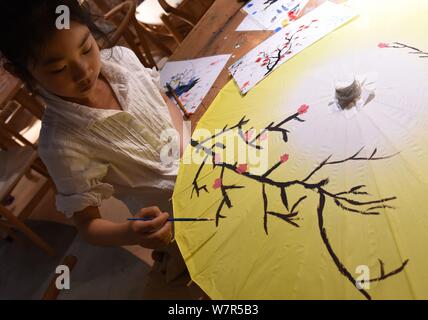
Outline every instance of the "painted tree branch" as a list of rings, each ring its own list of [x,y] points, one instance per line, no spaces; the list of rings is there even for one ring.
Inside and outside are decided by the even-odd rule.
[[[208,155],[206,155],[195,176],[192,183],[193,187],[191,194],[191,198],[193,197],[193,193],[196,191],[197,196],[199,197],[201,189],[202,190],[203,190],[208,193],[209,193],[205,184],[201,188],[198,184],[197,181],[204,166],[205,165],[208,158]]]
[[[284,40],[284,44],[276,48],[273,52],[269,53],[265,52],[260,52],[258,57],[255,63],[261,63],[261,67],[266,67],[267,71],[266,70],[265,76],[271,73],[276,67],[287,55],[292,54],[292,50],[295,42],[299,39],[299,34],[304,30],[310,28],[312,24],[316,23],[319,20],[312,20],[310,24],[306,25],[301,25],[298,30],[291,34],[287,33]]]
[[[409,259],[405,260],[402,265],[398,268],[388,273],[385,273],[384,264],[382,260],[380,259],[379,258],[380,268],[380,276],[369,280],[371,282],[376,282],[384,280],[402,271],[408,263],[409,261]]]
[[[346,277],[349,281],[366,299],[371,300],[371,295],[358,284],[357,280],[353,277],[351,273],[344,265],[334,251],[330,242],[327,235],[327,232],[324,226],[324,212],[326,199],[325,195],[321,193],[319,197],[319,204],[317,210],[318,216],[318,220],[319,228],[322,240],[340,273]],[[378,282],[386,280],[386,279],[403,271],[405,267],[408,263],[409,259],[405,260],[402,265],[386,274],[383,261],[379,259],[380,265],[380,275],[379,277],[368,280],[368,282]],[[362,280],[360,284],[365,284]]]
[[[272,216],[282,220],[294,227],[300,227],[297,223],[299,213],[297,209],[307,198],[306,194],[299,198],[289,210],[289,202],[286,189],[293,186],[301,186],[317,194],[319,198],[317,212],[320,235],[322,240],[334,263],[339,270],[365,298],[372,299],[367,291],[360,288],[351,274],[334,251],[329,241],[327,232],[324,226],[324,214],[326,201],[330,200],[337,206],[345,212],[370,216],[380,215],[380,210],[395,209],[390,203],[398,198],[394,196],[368,200],[360,199],[371,195],[365,190],[366,185],[358,185],[344,191],[334,193],[328,190],[329,178],[322,178],[315,182],[310,182],[317,174],[321,174],[324,168],[343,164],[348,162],[363,161],[378,161],[392,158],[398,154],[378,156],[378,150],[374,149],[369,156],[362,156],[363,147],[350,156],[339,160],[332,160],[332,155],[328,157],[318,165],[304,178],[300,180],[279,181],[269,178],[272,172],[276,170],[289,160],[289,155],[285,154],[263,174],[259,175],[251,173],[246,164],[232,164],[222,161],[215,161],[216,149],[220,147],[224,150],[227,146],[220,144],[215,144],[210,147],[204,145],[210,141],[211,145],[213,139],[236,128],[239,136],[251,146],[258,139],[266,132],[277,132],[282,134],[283,140],[287,143],[289,131],[282,126],[294,120],[304,122],[299,116],[304,114],[310,106],[302,105],[297,112],[277,124],[272,122],[263,129],[253,140],[249,140],[248,133],[252,128],[244,132],[243,126],[250,122],[243,117],[235,126],[228,128],[227,126],[220,132],[200,142],[192,140],[192,146],[199,150],[204,150],[206,157],[198,170],[193,183],[194,189],[199,197],[199,190],[206,190],[206,185],[199,187],[197,181],[202,169],[207,162],[209,157],[213,158],[214,169],[218,166],[221,170],[220,177],[214,182],[214,189],[221,189],[222,199],[216,211],[216,227],[221,219],[227,217],[222,213],[226,205],[229,210],[233,205],[229,194],[229,190],[245,188],[244,186],[228,185],[224,183],[225,172],[229,171],[260,183],[262,188],[263,214],[263,227],[266,234],[268,234],[268,217]],[[279,189],[284,212],[277,212],[269,209],[269,198],[266,190],[267,186]],[[370,280],[371,282],[384,280],[401,272],[407,264],[408,259],[399,267],[387,273],[385,272],[383,262],[379,259],[381,263],[380,276]]]
[[[281,47],[283,48],[278,48],[270,54],[263,52],[262,53],[261,52],[262,56],[257,62],[263,61],[261,62],[263,62],[261,66],[266,67],[267,71],[266,70],[265,76],[266,76],[272,72],[279,63],[284,58],[286,54],[291,54],[292,45],[292,41],[295,36],[300,30],[296,32],[290,37],[288,35],[285,39],[285,44]]]
[[[225,203],[229,209],[232,208],[232,204],[228,194],[228,190],[230,190],[244,188],[243,186],[231,185],[225,185],[223,184],[224,178],[224,173],[225,169],[226,168],[222,167],[221,172],[220,179],[219,177],[218,183],[219,187],[220,187],[223,198],[221,204],[220,204],[216,213],[216,225],[218,226],[220,217],[221,218],[225,218],[225,216],[221,215],[221,210],[223,207]]]
[[[375,149],[369,157],[360,157],[361,152],[363,151],[364,147],[363,147],[359,150],[353,155],[345,159],[336,161],[328,161],[331,159],[332,155],[331,155],[317,166],[307,177],[303,179],[304,182],[310,179],[313,175],[324,167],[328,165],[332,165],[341,164],[350,161],[365,161],[369,160],[373,161],[380,160],[384,160],[395,156],[399,153],[388,156],[380,157],[374,157],[377,153],[377,149]]]
[[[419,56],[419,58],[428,58],[428,52],[425,52],[415,47],[407,45],[402,43],[396,42],[392,43],[394,44],[381,43],[377,46],[380,48],[384,48],[401,49],[408,49],[412,50],[408,53],[411,54],[415,54]]]

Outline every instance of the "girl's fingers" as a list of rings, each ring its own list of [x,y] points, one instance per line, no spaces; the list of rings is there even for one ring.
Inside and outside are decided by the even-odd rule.
[[[149,221],[134,221],[134,229],[137,233],[142,234],[151,233],[155,232],[163,227],[167,221],[169,217],[168,213],[160,213],[160,214]]]
[[[146,217],[156,217],[160,215],[162,213],[160,209],[156,206],[151,206],[153,207],[148,207],[140,209],[140,211],[134,216],[137,217],[141,217],[139,218]]]
[[[155,241],[160,241],[164,243],[165,245],[169,243],[170,242],[172,237],[172,233],[171,222],[166,222],[160,229],[155,232],[146,235],[146,239],[148,240]]]

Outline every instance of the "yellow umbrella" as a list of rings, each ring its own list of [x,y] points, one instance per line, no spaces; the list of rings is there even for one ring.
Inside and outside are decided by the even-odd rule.
[[[174,215],[215,218],[215,222],[176,223],[176,239],[193,279],[212,299],[428,299],[428,257],[425,246],[428,241],[428,204],[425,198],[428,191],[428,59],[428,41],[426,37],[428,4],[425,0],[406,1],[402,0],[360,0],[360,16],[299,54],[279,68],[242,98],[233,81],[226,85],[199,123],[183,158],[173,197]]]

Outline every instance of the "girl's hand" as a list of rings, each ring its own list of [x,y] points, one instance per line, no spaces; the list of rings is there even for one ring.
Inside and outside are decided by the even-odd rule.
[[[171,222],[168,222],[169,214],[165,212],[161,212],[158,207],[148,207],[140,210],[135,216],[136,218],[153,217],[153,220],[147,221],[129,221],[129,228],[132,238],[136,240],[134,241],[145,248],[156,249],[166,246],[171,242],[172,236],[172,229]]]

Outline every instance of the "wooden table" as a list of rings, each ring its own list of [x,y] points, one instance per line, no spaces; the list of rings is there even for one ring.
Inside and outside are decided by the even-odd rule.
[[[273,31],[262,31],[240,32],[235,31],[247,14],[241,10],[243,3],[236,0],[216,0],[214,3],[173,54],[170,58],[170,61],[176,61],[223,54],[230,54],[232,55],[227,64],[215,82],[209,93],[202,102],[195,114],[191,116],[192,129],[193,131],[198,122],[223,87],[231,78],[227,68],[252,49],[273,34]],[[310,0],[305,10],[306,14],[327,0]],[[335,0],[336,3],[344,2],[344,0]]]

